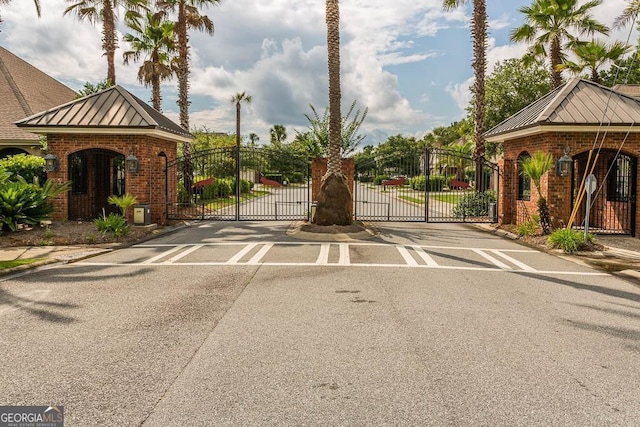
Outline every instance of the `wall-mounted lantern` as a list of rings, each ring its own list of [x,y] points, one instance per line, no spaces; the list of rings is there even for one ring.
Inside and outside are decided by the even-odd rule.
[[[138,171],[139,163],[138,159],[132,152],[127,156],[126,161],[126,166],[128,171],[132,173],[136,173]]]
[[[44,156],[45,164],[45,171],[48,172],[56,172],[58,169],[58,163],[59,165],[58,158],[53,154],[49,153]]]
[[[568,176],[571,174],[573,167],[573,160],[571,156],[569,156],[570,148],[566,146],[564,151],[564,155],[557,160],[556,165],[556,172],[558,176],[563,177]]]

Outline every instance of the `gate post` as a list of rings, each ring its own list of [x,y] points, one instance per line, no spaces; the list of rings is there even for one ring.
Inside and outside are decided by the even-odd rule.
[[[425,184],[424,194],[425,202],[425,222],[429,222],[429,189],[431,157],[431,150],[426,146],[424,156],[425,154],[425,172],[424,170]]]
[[[235,196],[236,198],[235,202],[236,208],[235,221],[240,221],[240,197],[241,193],[240,180],[240,173],[241,169],[240,160],[240,146],[236,144],[235,148],[236,160],[236,167],[235,190]]]

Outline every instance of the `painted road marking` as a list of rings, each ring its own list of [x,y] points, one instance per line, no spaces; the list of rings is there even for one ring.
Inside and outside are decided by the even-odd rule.
[[[418,245],[404,245],[364,242],[344,242],[338,243],[316,242],[221,242],[215,243],[181,244],[145,244],[135,245],[134,248],[167,248],[167,250],[140,263],[120,262],[98,262],[99,258],[77,262],[82,265],[111,266],[133,266],[137,265],[152,266],[221,266],[228,265],[291,266],[305,267],[310,266],[385,268],[415,268],[518,273],[527,272],[534,272],[538,274],[608,276],[608,273],[588,271],[564,271],[538,270],[516,259],[508,254],[544,254],[535,250],[523,249],[464,248],[458,247]],[[350,248],[358,246],[376,246],[399,252],[405,263],[351,263]],[[312,262],[265,262],[264,258],[271,251],[286,245],[300,246],[302,250],[318,251],[317,258]],[[202,248],[237,246],[242,248],[226,261],[212,262],[177,262]],[[442,250],[462,252],[461,257],[471,258],[471,254],[479,255],[490,262],[492,266],[464,265],[441,265],[429,254],[429,250]],[[332,250],[338,256],[333,262],[329,262]],[[240,261],[251,255],[249,261]],[[417,254],[417,259],[411,252]]]

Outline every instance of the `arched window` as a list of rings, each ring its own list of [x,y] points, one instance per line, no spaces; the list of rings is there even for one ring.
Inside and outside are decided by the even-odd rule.
[[[518,158],[518,200],[530,200],[531,190],[531,179],[523,175],[522,162],[525,160],[530,158],[530,155],[526,152],[522,152]]]

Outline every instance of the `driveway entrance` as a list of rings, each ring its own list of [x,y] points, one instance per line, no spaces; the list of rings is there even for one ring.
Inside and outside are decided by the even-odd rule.
[[[499,170],[497,165],[482,159],[474,159],[472,155],[456,148],[446,149],[421,149],[408,153],[393,153],[375,158],[355,157],[354,198],[353,212],[355,220],[415,222],[495,222],[498,215]],[[166,169],[166,183],[177,183],[178,203],[167,203],[167,215],[169,219],[231,220],[310,220],[314,203],[311,197],[311,163],[306,155],[289,150],[275,150],[259,147],[226,147],[194,153],[189,162],[182,158],[168,163]]]

